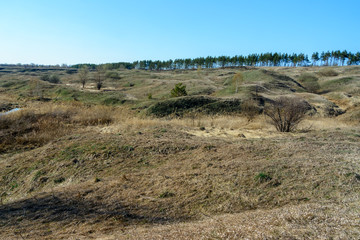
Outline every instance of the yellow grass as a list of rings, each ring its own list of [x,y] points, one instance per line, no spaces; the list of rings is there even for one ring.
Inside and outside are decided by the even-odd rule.
[[[293,133],[278,133],[262,114],[251,121],[242,116],[230,116],[186,115],[182,118],[156,118],[138,114],[137,104],[127,103],[117,107],[84,104],[78,101],[68,102],[56,102],[22,101],[15,97],[0,94],[0,101],[20,104],[22,110],[0,119],[0,239],[359,239],[360,148],[359,144],[360,130],[357,118],[357,95],[338,100],[322,95],[304,93],[299,95],[321,105],[327,98],[348,110],[343,116],[328,118],[317,114],[307,117]],[[158,95],[165,95],[174,82],[195,82],[202,78],[205,82],[196,83],[196,86],[208,85],[216,89],[222,89],[224,80],[231,76],[231,68],[197,73],[189,71],[183,73],[139,71],[123,71],[125,81],[138,80],[133,88],[125,89],[123,82],[114,83],[115,87],[140,99],[151,89],[160,89]],[[316,73],[320,68],[274,68],[270,70],[295,78],[305,72]],[[335,68],[341,74],[348,74],[345,69]],[[67,86],[77,88],[78,84]]]

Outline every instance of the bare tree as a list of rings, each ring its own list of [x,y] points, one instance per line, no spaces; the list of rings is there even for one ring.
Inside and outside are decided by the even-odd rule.
[[[82,85],[83,90],[85,85],[85,84],[87,80],[89,71],[88,67],[85,65],[84,65],[80,68],[79,73],[79,78]]]
[[[303,100],[299,98],[295,97],[281,97],[272,103],[265,106],[264,111],[265,115],[270,118],[270,123],[275,126],[278,131],[283,132],[289,132],[293,131],[302,120],[303,120],[308,109],[308,104]]]
[[[104,66],[103,65],[99,65],[97,68],[97,70],[95,76],[95,80],[97,89],[100,90],[103,85],[103,81],[105,80],[105,74],[106,70]]]

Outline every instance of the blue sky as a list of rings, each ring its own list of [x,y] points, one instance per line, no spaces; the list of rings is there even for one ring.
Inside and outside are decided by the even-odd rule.
[[[310,54],[315,51],[340,50],[359,51],[360,27],[360,0],[345,0],[341,1],[329,0],[251,0],[224,0],[220,1],[206,0],[172,0],[139,0],[135,1],[105,0],[0,0],[0,63],[72,64],[79,63],[99,63],[144,60],[161,60],[226,55],[244,55],[263,52],[304,53]]]

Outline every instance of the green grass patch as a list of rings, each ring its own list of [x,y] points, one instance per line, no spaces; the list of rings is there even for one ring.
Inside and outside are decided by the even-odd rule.
[[[100,105],[119,105],[125,103],[124,96],[124,94],[119,92],[86,92],[80,91],[73,89],[60,86],[56,90],[52,92],[48,92],[48,95],[53,99],[59,101],[74,101],[74,100],[89,104]]]
[[[324,89],[333,89],[337,88],[351,84],[355,82],[355,79],[350,77],[347,77],[343,78],[327,81],[320,86]]]
[[[267,81],[269,80],[269,76],[264,73],[264,72],[260,70],[256,70],[254,71],[249,71],[243,72],[244,82],[245,83],[249,83],[263,81]]]
[[[261,172],[255,176],[255,180],[260,182],[264,182],[272,180],[272,177],[267,173]]]

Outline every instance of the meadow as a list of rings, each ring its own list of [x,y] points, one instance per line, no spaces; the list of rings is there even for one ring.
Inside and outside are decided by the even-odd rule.
[[[0,108],[2,113],[18,107],[22,110],[0,116],[0,239],[356,239],[360,238],[359,218],[360,210],[360,66],[304,67],[235,67],[212,69],[182,69],[162,71],[116,69],[106,70],[103,86],[98,90],[96,84],[96,71],[90,71],[83,89],[77,69],[59,68],[25,68],[13,66],[0,68]],[[279,132],[263,111],[280,96],[295,97],[306,101],[308,108],[305,117],[292,132]],[[171,97],[171,90],[179,83],[186,87],[187,96]],[[55,83],[45,76],[55,76]]]

